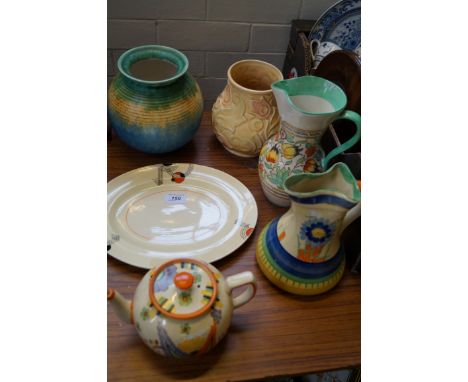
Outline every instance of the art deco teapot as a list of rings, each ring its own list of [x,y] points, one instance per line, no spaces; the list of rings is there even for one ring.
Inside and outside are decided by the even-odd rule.
[[[178,259],[167,262],[160,267],[150,270],[138,284],[133,301],[127,300],[113,289],[108,289],[107,298],[119,318],[125,322],[134,324],[143,341],[154,351],[161,355],[180,358],[205,353],[217,344],[226,333],[231,321],[233,310],[243,305],[252,299],[256,291],[254,275],[248,271],[224,278],[216,268],[204,262],[193,259]],[[242,285],[248,285],[247,289],[235,298],[231,297],[231,290]]]

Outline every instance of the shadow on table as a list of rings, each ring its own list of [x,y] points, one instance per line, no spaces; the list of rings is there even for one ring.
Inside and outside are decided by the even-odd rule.
[[[182,359],[163,357],[154,353],[151,349],[147,348],[144,356],[148,358],[147,362],[157,368],[158,372],[172,379],[181,379],[179,380],[194,379],[200,377],[212,368],[216,366],[216,364],[225,350],[227,343],[224,338],[215,348],[210,350],[210,352],[202,356]]]

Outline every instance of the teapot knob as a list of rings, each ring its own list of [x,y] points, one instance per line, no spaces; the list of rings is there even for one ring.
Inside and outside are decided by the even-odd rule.
[[[185,272],[178,272],[174,277],[174,284],[175,284],[177,288],[184,290],[188,289],[192,287],[194,281],[194,277],[191,273]]]

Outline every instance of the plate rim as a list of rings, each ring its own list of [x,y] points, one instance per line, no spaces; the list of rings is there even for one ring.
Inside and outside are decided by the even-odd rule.
[[[326,9],[320,16],[311,29],[309,33],[309,38],[308,36],[309,42],[313,40],[312,34],[316,31],[323,22],[324,19],[330,11],[341,4],[345,2],[352,2],[359,3],[359,7],[355,7],[351,10],[356,10],[357,8],[361,9],[361,0],[340,0],[335,3]],[[322,42],[323,40],[323,35],[321,35],[319,41]],[[360,46],[360,43],[357,45]],[[343,49],[342,47],[339,48]]]

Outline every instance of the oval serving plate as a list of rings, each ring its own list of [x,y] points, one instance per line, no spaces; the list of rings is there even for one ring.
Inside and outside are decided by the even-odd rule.
[[[237,179],[219,170],[204,166],[192,164],[161,164],[136,169],[116,177],[108,183],[107,200],[108,221],[107,225],[108,245],[108,254],[128,264],[147,269],[162,265],[166,261],[177,258],[188,257],[205,261],[210,263],[229,255],[246,241],[255,227],[258,215],[257,205],[251,192]]]

